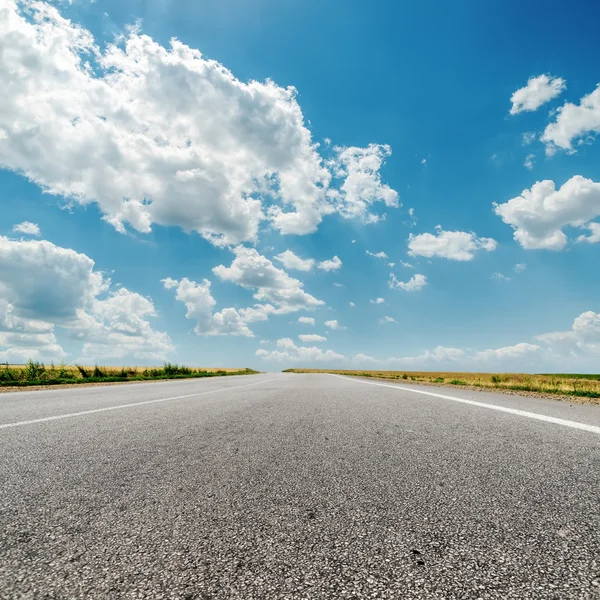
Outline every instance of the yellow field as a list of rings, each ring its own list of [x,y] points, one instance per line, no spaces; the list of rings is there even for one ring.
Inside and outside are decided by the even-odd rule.
[[[140,373],[146,370],[157,369],[161,369],[163,366],[101,366],[101,369],[108,374],[113,374],[120,373],[124,369],[129,372],[134,371]],[[199,370],[209,372],[236,372],[243,369],[231,368],[214,368],[192,367],[195,370]],[[29,365],[23,364],[11,364],[1,363],[0,368],[5,367],[16,369],[20,368],[25,369]],[[69,372],[79,373],[78,367],[74,365],[67,365],[63,368]],[[88,370],[94,370],[95,366],[83,365],[84,368]],[[46,366],[47,370],[49,367],[47,364]]]
[[[594,403],[600,403],[600,375],[582,375],[568,374],[538,375],[503,373],[432,372],[353,370],[289,369],[290,372],[305,373],[333,373],[351,376],[359,376],[391,380],[409,383],[416,382],[448,386],[460,386],[484,389],[508,390],[561,395],[581,398]]]
[[[182,365],[166,363],[160,367],[128,366],[112,366],[54,365],[46,365],[31,361],[25,365],[18,364],[14,365],[0,364],[0,388],[6,389],[18,386],[25,387],[35,385],[55,385],[97,383],[109,383],[131,381],[141,381],[163,379],[213,377],[253,374],[257,372],[250,369],[218,368],[192,368]]]

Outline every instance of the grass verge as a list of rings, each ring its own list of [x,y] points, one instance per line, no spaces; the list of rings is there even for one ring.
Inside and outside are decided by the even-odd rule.
[[[140,381],[179,379],[255,374],[259,372],[250,369],[196,369],[176,364],[166,363],[161,367],[89,367],[78,365],[73,366],[64,364],[47,366],[42,363],[30,361],[27,365],[0,365],[0,387],[21,387],[51,385],[64,385]]]
[[[593,403],[600,403],[600,375],[586,374],[541,374],[535,375],[507,373],[423,372],[397,371],[345,370],[295,369],[288,369],[283,372],[308,373],[331,373],[349,376],[354,376],[397,381],[409,383],[413,382],[446,386],[450,387],[455,386],[477,389],[542,394],[587,399]]]

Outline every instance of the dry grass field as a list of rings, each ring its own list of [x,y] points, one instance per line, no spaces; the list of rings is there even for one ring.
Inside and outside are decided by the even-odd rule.
[[[536,374],[492,373],[440,372],[385,371],[369,370],[331,370],[309,369],[290,369],[286,372],[307,373],[333,373],[350,376],[356,376],[398,381],[405,383],[415,382],[448,386],[472,387],[477,389],[500,390],[546,394],[575,397],[586,399],[594,403],[600,403],[600,375],[584,374]]]
[[[38,385],[54,385],[116,382],[184,378],[193,378],[223,376],[238,374],[251,374],[257,372],[250,369],[216,368],[192,368],[182,365],[166,363],[161,367],[129,366],[93,366],[57,364],[45,365],[41,363],[31,361],[23,365],[0,363],[0,387],[16,387]]]

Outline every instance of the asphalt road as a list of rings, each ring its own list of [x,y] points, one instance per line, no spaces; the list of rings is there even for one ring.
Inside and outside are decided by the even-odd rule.
[[[264,374],[253,376],[20,393],[0,395],[0,598],[171,598],[176,599],[467,598],[600,598],[600,407],[442,388],[382,386],[328,375]],[[471,404],[436,396],[431,393],[477,403]]]

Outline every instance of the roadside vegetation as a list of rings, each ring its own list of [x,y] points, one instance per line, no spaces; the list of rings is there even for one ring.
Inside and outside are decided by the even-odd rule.
[[[385,371],[357,370],[328,370],[306,369],[288,369],[284,372],[309,373],[332,373],[349,376],[354,376],[398,381],[402,383],[419,383],[493,390],[510,390],[520,392],[530,392],[595,399],[600,399],[600,374],[526,374],[500,373],[496,374],[484,373],[440,372]]]
[[[47,366],[42,363],[30,361],[25,365],[18,365],[0,364],[0,387],[77,384],[173,379],[194,378],[254,374],[258,372],[251,369],[208,369],[192,368],[182,365],[166,363],[161,367],[110,367],[71,365],[61,364],[57,366],[53,364]]]

